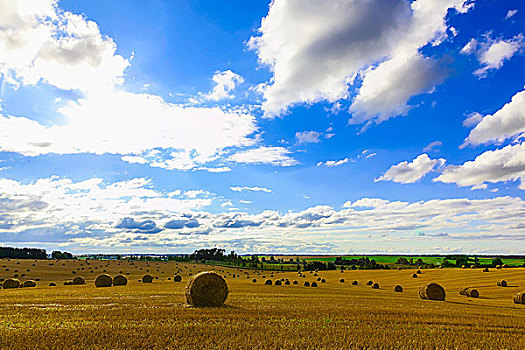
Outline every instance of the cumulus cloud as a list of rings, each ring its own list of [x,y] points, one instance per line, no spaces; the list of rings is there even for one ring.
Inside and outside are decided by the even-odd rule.
[[[229,70],[225,71],[216,71],[212,79],[215,84],[215,86],[209,94],[204,97],[211,100],[218,101],[224,99],[231,99],[234,97],[231,93],[236,87],[238,85],[243,83],[244,81],[243,77]]]
[[[462,240],[476,243],[480,235],[485,237],[484,244],[502,239],[511,240],[521,234],[525,212],[525,203],[521,198],[501,197],[480,200],[462,199],[440,199],[414,202],[392,201],[376,198],[362,198],[345,204],[339,211],[325,205],[314,206],[301,211],[281,213],[271,210],[251,214],[244,212],[209,212],[204,209],[214,201],[209,198],[195,198],[180,191],[166,192],[155,189],[149,180],[140,178],[108,183],[96,178],[75,182],[69,179],[53,177],[26,183],[0,178],[0,205],[5,209],[0,216],[0,231],[4,242],[48,242],[86,251],[121,251],[141,247],[160,252],[167,248],[191,249],[212,244],[228,247],[239,240],[248,245],[235,245],[240,252],[260,252],[278,246],[286,246],[289,250],[313,249],[321,240],[330,241],[332,252],[340,252],[350,248],[371,249],[391,247],[393,241],[401,241],[406,248],[413,242],[414,231],[424,231],[426,236],[448,240]],[[422,241],[418,243],[418,250],[426,243]],[[518,244],[517,249],[524,248]]]
[[[474,129],[472,129],[464,144],[477,145],[489,143],[495,143],[499,144],[508,139],[521,135],[525,130],[525,89],[514,95],[510,102],[506,103],[503,107],[491,115],[487,115],[480,119]]]
[[[297,144],[315,143],[319,143],[321,134],[319,132],[313,131],[304,131],[302,132],[296,132],[295,137]]]
[[[0,72],[9,83],[33,85],[41,81],[65,90],[76,89],[84,92],[109,88],[122,83],[124,71],[129,64],[129,60],[115,54],[116,46],[112,39],[101,34],[97,24],[79,15],[58,9],[56,0],[27,1],[23,0],[2,0],[0,4]]]
[[[124,161],[172,169],[190,169],[215,159],[224,148],[250,146],[256,141],[249,136],[257,130],[254,117],[250,115],[225,112],[219,108],[183,107],[166,102],[158,96],[146,94],[137,94],[120,91],[92,95],[88,98],[71,102],[58,111],[67,118],[68,123],[48,127],[28,118],[0,114],[0,150],[18,153],[29,156],[52,153],[61,154],[88,153],[100,154],[109,153],[124,155]],[[170,150],[163,153],[158,149]]]
[[[350,110],[354,115],[350,120],[350,124],[359,124],[372,120],[378,124],[395,116],[407,114],[413,107],[407,104],[410,97],[425,91],[429,91],[444,80],[447,74],[435,60],[417,53],[409,56],[398,55],[374,68],[368,69],[364,74],[364,78],[358,94],[351,105]]]
[[[27,156],[47,154],[109,153],[119,155],[124,162],[168,169],[189,170],[204,170],[212,172],[223,172],[232,170],[222,164],[211,166],[207,163],[219,160],[236,149],[254,146],[258,140],[254,134],[258,129],[250,108],[217,108],[191,107],[169,103],[159,96],[146,93],[129,93],[121,87],[126,67],[131,63],[116,53],[116,45],[112,39],[102,34],[97,24],[81,16],[59,9],[56,0],[28,1],[0,1],[0,75],[7,81],[14,84],[35,84],[43,82],[61,89],[73,89],[81,92],[76,100],[62,103],[56,113],[62,117],[59,124],[49,125],[33,119],[29,116],[12,115],[0,111],[0,151],[14,152]],[[242,77],[228,70],[216,73],[213,79],[216,84],[209,97],[216,100],[229,97],[236,85],[242,82]],[[281,160],[275,160],[273,164],[292,164],[293,160],[285,155],[287,151],[280,151]]]
[[[265,117],[274,117],[286,113],[289,107],[299,103],[311,104],[320,101],[334,102],[348,96],[348,85],[353,84],[358,73],[364,75],[363,82],[364,88],[353,111],[360,115],[360,120],[372,119],[379,115],[379,121],[408,110],[406,103],[411,96],[428,90],[443,79],[444,75],[434,60],[420,55],[419,49],[430,43],[437,45],[445,39],[448,27],[445,18],[450,7],[459,12],[466,12],[471,5],[462,0],[418,0],[411,3],[404,0],[345,1],[341,0],[319,1],[279,1],[272,1],[268,14],[262,21],[259,29],[260,35],[252,37],[249,42],[249,47],[257,52],[260,62],[270,67],[273,73],[272,80],[263,87],[264,101],[262,106]],[[379,101],[376,95],[389,91],[388,100],[378,107],[372,102]],[[405,88],[399,77],[408,78],[402,74],[416,74]],[[375,69],[366,69],[377,65]]]
[[[236,186],[234,187],[230,187],[230,190],[237,192],[247,191],[260,192],[265,192],[269,193],[273,191],[269,189],[264,187],[249,187],[245,186],[239,187],[240,186]]]
[[[247,164],[267,164],[286,167],[298,164],[299,163],[288,155],[292,152],[283,147],[270,147],[262,146],[260,147],[238,152],[228,157],[228,160],[233,162]]]
[[[492,151],[487,151],[476,157],[473,161],[469,161],[459,166],[450,166],[445,169],[441,175],[433,180],[447,183],[454,183],[460,186],[470,186],[474,189],[487,188],[487,183],[493,183],[520,180],[520,184],[519,188],[525,190],[525,143],[522,143],[514,145],[510,145],[503,148]]]
[[[405,161],[393,166],[377,179],[374,181],[391,181],[401,183],[413,183],[418,181],[425,175],[433,170],[437,166],[442,166],[446,163],[444,158],[436,159],[430,159],[427,154],[423,153],[411,162]]]
[[[515,54],[522,52],[525,47],[525,38],[522,33],[509,39],[493,39],[488,33],[481,42],[477,41],[476,39],[472,39],[464,46],[460,52],[463,54],[476,54],[476,56],[481,65],[482,66],[473,73],[480,78],[484,78],[492,70],[500,69],[506,61],[510,60]]]

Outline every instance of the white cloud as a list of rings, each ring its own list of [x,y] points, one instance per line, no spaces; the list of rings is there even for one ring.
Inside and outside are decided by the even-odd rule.
[[[473,38],[460,50],[461,55],[462,54],[470,54],[475,52],[477,48],[478,44],[477,40]]]
[[[476,157],[473,161],[469,161],[459,166],[448,166],[439,177],[435,178],[434,181],[438,181],[446,183],[455,183],[459,186],[470,186],[474,189],[487,187],[487,183],[493,183],[520,180],[520,188],[525,190],[525,143],[511,145],[492,151],[487,151]]]
[[[348,162],[349,160],[349,158],[343,158],[345,159],[331,161],[329,160],[324,162],[320,162],[316,165],[318,166],[322,166],[323,165],[327,167],[334,167],[342,165]]]
[[[268,14],[261,22],[260,36],[252,37],[249,43],[251,49],[256,50],[261,63],[269,66],[273,73],[273,78],[263,89],[265,101],[262,106],[265,117],[275,117],[287,112],[288,108],[298,103],[310,104],[325,100],[332,102],[347,97],[348,85],[353,83],[356,76],[365,69],[379,63],[379,68],[366,70],[364,74],[365,89],[355,110],[371,119],[381,113],[381,121],[398,113],[405,113],[407,109],[406,102],[412,95],[426,91],[443,78],[434,61],[419,54],[418,50],[429,43],[437,44],[445,39],[448,27],[444,19],[450,7],[459,12],[466,12],[470,6],[463,0],[418,0],[411,3],[404,0],[345,1],[341,0],[319,1],[285,1],[277,0],[272,2]],[[410,65],[411,63],[424,68],[423,72],[412,79],[406,89],[398,82],[403,73],[421,73]],[[389,104],[385,103],[378,108],[370,101],[377,101],[375,94],[391,90],[402,90],[391,94]],[[389,78],[389,84],[385,83],[382,79]]]
[[[98,91],[122,83],[124,71],[129,64],[127,59],[115,54],[116,46],[112,39],[102,35],[96,23],[85,19],[82,16],[59,10],[55,0],[38,0],[34,1],[16,0],[2,0],[0,4],[0,72],[10,83],[34,85],[41,80],[60,89],[77,89],[83,91]]]
[[[377,68],[371,68],[364,73],[364,78],[358,94],[349,110],[355,115],[348,121],[352,124],[360,124],[367,121],[373,121],[380,123],[395,116],[407,114],[413,107],[407,104],[410,97],[423,92],[431,91],[434,86],[442,82],[446,78],[446,73],[435,60],[417,53],[409,56],[398,55],[389,60],[382,63]]]
[[[265,192],[270,193],[273,191],[269,189],[264,187],[249,187],[245,186],[239,187],[241,186],[236,186],[234,187],[230,187],[230,190],[237,192],[247,191],[260,192]]]
[[[492,115],[487,115],[480,119],[480,114],[473,115],[478,124],[471,131],[466,139],[464,144],[478,145],[492,142],[497,143],[501,143],[507,139],[521,135],[525,130],[525,89],[515,94],[510,101]]]
[[[45,125],[28,117],[0,114],[0,151],[16,152],[28,156],[47,154],[108,153],[120,155],[123,161],[168,169],[195,170],[199,169],[214,172],[222,172],[232,170],[225,166],[209,167],[203,165],[221,158],[228,149],[253,146],[257,141],[257,137],[252,135],[257,131],[256,122],[249,108],[241,109],[202,108],[183,106],[169,103],[154,94],[125,92],[119,85],[123,82],[123,74],[130,61],[116,54],[116,45],[111,38],[101,34],[97,24],[82,17],[59,9],[55,0],[21,1],[0,1],[0,75],[13,84],[33,84],[43,81],[60,89],[76,89],[83,92],[78,100],[61,104],[57,112],[64,117],[57,125]],[[230,71],[216,73],[213,79],[217,84],[209,97],[214,99],[227,98],[235,86],[243,81],[242,77]]]
[[[295,137],[297,144],[314,143],[319,143],[321,134],[319,132],[313,131],[304,131],[302,132],[296,132]]]
[[[324,241],[332,242],[329,249],[336,253],[351,247],[365,250],[384,249],[432,248],[438,239],[445,246],[445,239],[476,243],[482,237],[485,245],[490,242],[512,241],[516,249],[522,249],[525,202],[519,198],[503,197],[479,200],[463,199],[440,199],[412,202],[391,201],[375,198],[363,198],[345,204],[343,209],[335,210],[329,206],[314,206],[298,212],[291,211],[284,214],[269,209],[254,215],[237,211],[231,212],[231,201],[223,199],[225,213],[211,213],[203,210],[214,201],[208,192],[200,190],[164,192],[155,189],[150,180],[140,178],[110,183],[94,178],[78,182],[63,178],[53,177],[26,183],[0,178],[1,208],[0,229],[4,242],[40,242],[45,245],[56,244],[87,252],[91,252],[105,249],[112,252],[147,247],[150,251],[161,252],[174,247],[194,249],[195,246],[214,244],[233,247],[240,252],[258,252],[279,247],[287,251],[309,252]],[[425,237],[414,246],[414,231],[425,231]]]
[[[298,164],[298,162],[294,159],[289,156],[291,152],[287,149],[283,147],[268,147],[263,146],[256,148],[238,152],[230,156],[228,160],[238,163],[251,164],[267,164],[286,167],[291,166]]]
[[[224,166],[222,167],[204,167],[196,168],[196,170],[204,170],[213,173],[217,173],[230,172],[232,169],[229,167]]]
[[[27,118],[0,115],[0,150],[19,153],[30,156],[52,153],[62,154],[87,153],[103,154],[110,153],[128,156],[124,161],[139,162],[143,164],[146,160],[150,165],[170,169],[190,169],[215,159],[222,150],[229,147],[243,147],[253,145],[256,140],[249,137],[257,130],[254,116],[227,112],[217,108],[183,107],[166,102],[158,96],[147,94],[136,94],[114,90],[98,94],[91,94],[86,98],[70,103],[58,111],[67,118],[67,123],[47,127]],[[158,149],[164,149],[170,152],[159,152]]]
[[[234,97],[231,93],[237,85],[242,84],[244,81],[243,77],[229,70],[225,71],[216,71],[211,79],[215,82],[215,86],[212,90],[205,98],[216,101],[224,99],[231,99]]]
[[[494,39],[489,36],[491,35],[485,35],[485,41],[479,42],[472,38],[463,48],[460,52],[464,54],[470,54],[475,53],[481,65],[482,66],[473,73],[480,78],[486,77],[489,71],[499,69],[503,66],[504,62],[509,60],[517,53],[522,52],[525,47],[525,39],[522,33],[510,39]]]
[[[401,183],[413,183],[418,181],[425,175],[433,170],[437,166],[443,166],[445,162],[444,158],[436,159],[430,159],[427,154],[424,153],[419,156],[409,163],[410,162],[405,161],[393,166],[388,170],[379,178],[374,181],[391,181]]]
[[[471,127],[476,125],[481,121],[483,117],[480,113],[476,112],[475,112],[468,114],[466,119],[462,122],[463,126],[467,127]]]
[[[434,150],[442,146],[442,142],[440,141],[435,141],[430,143],[425,147],[424,147],[422,151],[425,152],[429,152]]]
[[[506,13],[505,19],[508,19],[512,17],[516,14],[517,14],[518,10],[514,9],[512,10],[508,10],[507,15]]]

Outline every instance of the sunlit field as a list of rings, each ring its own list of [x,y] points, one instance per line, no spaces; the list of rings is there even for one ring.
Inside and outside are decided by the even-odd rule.
[[[90,261],[68,261],[0,260],[0,278],[10,278],[18,274],[21,281],[39,278],[36,288],[0,289],[0,349],[66,348],[71,349],[125,349],[129,348],[158,349],[248,348],[253,349],[331,349],[355,348],[525,349],[525,305],[514,304],[511,297],[514,293],[525,289],[525,268],[490,269],[489,273],[478,269],[423,269],[416,279],[412,275],[416,269],[392,270],[327,271],[308,273],[303,278],[296,272],[275,272],[216,267],[215,271],[226,277],[230,292],[225,306],[218,308],[193,308],[185,304],[184,290],[190,274],[214,268],[207,266],[166,262]],[[423,300],[418,297],[418,287],[432,281],[446,288],[447,296],[444,302]],[[114,276],[120,273],[128,276],[128,285],[105,288],[95,288],[94,278],[105,271]],[[480,298],[470,298],[457,293],[461,287],[477,288]],[[63,285],[76,276],[83,276],[87,283],[83,285]],[[291,285],[264,285],[267,279],[275,280],[289,279]],[[155,277],[152,284],[138,282],[147,273]],[[365,283],[369,280],[379,283],[380,289],[373,289]],[[508,282],[508,287],[497,287],[497,281],[503,279]],[[397,283],[405,289],[401,294],[392,290]],[[182,282],[172,282],[176,272],[182,276]],[[318,287],[304,287],[305,281],[318,283]],[[55,282],[57,287],[50,287],[49,282]],[[351,285],[355,279],[359,285]]]

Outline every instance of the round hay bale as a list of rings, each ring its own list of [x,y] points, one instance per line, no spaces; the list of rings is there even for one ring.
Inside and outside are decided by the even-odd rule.
[[[421,270],[417,270],[417,274],[422,274],[422,271]]]
[[[414,278],[418,278],[418,276],[415,272],[414,274],[412,274],[413,279]]]
[[[503,264],[502,267],[503,268],[508,268],[508,265],[507,264]]]
[[[394,288],[394,292],[403,292],[403,289],[401,285],[396,285]]]
[[[20,282],[18,279],[14,279],[10,278],[8,280],[7,278],[3,284],[3,288],[6,289],[19,288],[20,286]]]
[[[174,282],[181,282],[182,280],[182,276],[178,275],[175,275],[173,279]]]
[[[479,296],[479,291],[475,289],[467,288],[466,292],[466,296],[473,298],[478,298]]]
[[[497,286],[503,287],[507,287],[507,283],[506,280],[499,280],[501,281],[497,281]]]
[[[321,283],[326,283],[326,281],[323,277],[321,280]]]
[[[358,285],[358,281],[356,280],[355,279],[352,283],[352,285]]]
[[[122,286],[127,285],[128,281],[128,279],[123,275],[118,275],[114,277],[113,281],[113,285],[116,286]]]
[[[373,283],[373,281],[369,280],[368,282],[367,280],[367,285],[372,285]]]
[[[49,282],[49,286],[53,287],[57,285],[56,284],[55,282],[51,282],[50,284]]]
[[[379,284],[378,283],[374,283],[372,286],[373,289],[379,289]]]
[[[288,280],[287,280],[283,283],[286,285],[290,285],[290,281]]]
[[[145,283],[152,283],[153,281],[153,277],[151,275],[147,274],[142,277],[142,282]]]
[[[498,265],[497,264],[496,269],[502,269],[502,265]]]
[[[296,281],[295,279],[293,282],[294,285],[297,285],[298,283],[297,279]]]
[[[24,287],[36,287],[36,282],[33,280],[27,280],[21,285]]]
[[[342,277],[339,281],[340,283],[344,283],[345,281]]]
[[[272,285],[273,284],[272,280],[269,279],[265,281],[265,285]]]
[[[321,277],[319,277],[318,276],[317,281],[321,281]]]
[[[489,269],[488,268],[484,268],[483,271],[484,272],[489,272]]]
[[[525,304],[525,293],[523,290],[522,292],[518,292],[513,295],[513,302],[516,304]]]
[[[311,284],[307,281],[305,281],[304,284],[305,287],[309,287],[310,285]]]
[[[186,299],[189,304],[193,306],[198,306],[217,307],[222,306],[227,298],[229,291],[226,282],[218,273],[211,271],[197,273],[190,279],[186,288]]]
[[[275,283],[275,285],[282,285],[282,284],[281,280],[276,280]]]
[[[443,266],[441,265],[437,268],[442,269],[443,269]]]
[[[111,276],[107,274],[98,275],[95,281],[95,286],[98,287],[111,287],[113,282],[113,280]]]
[[[462,269],[466,269],[468,267],[466,265],[462,265],[461,267]]]
[[[318,286],[316,282],[315,281],[311,283],[311,287],[317,287]]]
[[[75,285],[82,285],[86,283],[85,279],[84,278],[80,276],[76,276],[72,281],[72,284]]]
[[[462,295],[466,295],[466,291],[470,288],[466,287],[463,287],[465,288],[460,288],[459,290],[459,294]]]
[[[432,300],[444,301],[446,296],[446,294],[444,288],[440,285],[436,283],[429,283],[425,285],[424,285],[419,288],[419,295],[421,299]]]
[[[256,283],[257,281],[258,280],[254,278],[253,280],[252,278],[252,283]]]

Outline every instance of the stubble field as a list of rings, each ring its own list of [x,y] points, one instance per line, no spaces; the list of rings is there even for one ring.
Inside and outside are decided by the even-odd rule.
[[[56,348],[79,349],[368,349],[525,349],[525,305],[515,305],[511,298],[515,292],[525,290],[525,268],[511,268],[484,272],[480,269],[424,269],[418,278],[413,278],[414,269],[379,271],[364,270],[352,271],[319,271],[317,277],[307,272],[300,278],[297,272],[271,273],[267,271],[216,267],[215,271],[226,277],[230,292],[225,306],[220,308],[192,308],[185,305],[184,290],[190,274],[214,269],[209,266],[169,262],[69,261],[0,260],[0,278],[10,278],[18,273],[20,281],[39,278],[36,288],[0,289],[0,349],[45,349]],[[446,302],[422,300],[418,297],[418,287],[429,282],[438,282],[447,290]],[[94,287],[94,279],[105,270],[109,275],[128,274],[128,285],[100,288]],[[480,293],[479,299],[459,295],[458,290],[462,287],[476,288]],[[264,285],[266,278],[275,281],[282,278],[291,280],[291,285]],[[76,276],[82,276],[88,282],[84,285],[62,285]],[[156,277],[151,284],[139,283],[139,278],[148,273]],[[379,283],[380,289],[373,289],[365,284],[369,280]],[[499,287],[495,284],[503,278],[508,282],[509,287]],[[176,272],[183,277],[182,283],[172,282]],[[305,281],[318,283],[318,287],[304,287]],[[399,283],[405,290],[396,294],[393,289]],[[317,278],[324,278],[327,283],[321,283]],[[355,279],[360,283],[356,286],[351,284]],[[47,286],[56,281],[57,287]]]

